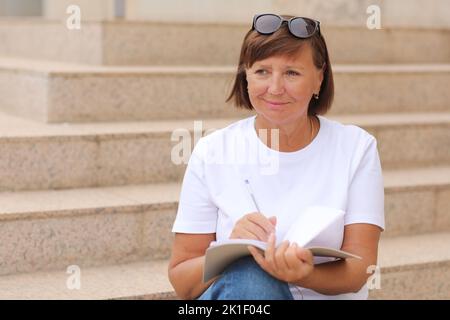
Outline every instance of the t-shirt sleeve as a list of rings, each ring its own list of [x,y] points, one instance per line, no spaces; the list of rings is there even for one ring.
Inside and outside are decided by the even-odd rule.
[[[211,200],[210,193],[207,186],[205,175],[205,146],[201,138],[195,146],[187,166],[183,180],[177,213],[172,232],[179,233],[193,233],[197,234],[204,233],[215,233],[216,229],[218,213],[218,209]]]
[[[376,225],[380,227],[384,230],[385,226],[384,209],[384,188],[382,172],[380,160],[377,148],[377,140],[371,135],[368,139],[363,150],[361,159],[357,165],[352,178],[351,177],[348,193],[348,197],[347,208],[345,216],[345,225],[357,223],[367,223]]]

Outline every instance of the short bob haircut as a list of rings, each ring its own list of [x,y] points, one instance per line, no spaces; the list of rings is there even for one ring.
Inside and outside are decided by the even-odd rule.
[[[250,30],[246,35],[243,42],[240,55],[239,62],[232,90],[226,102],[233,101],[236,107],[246,109],[253,110],[249,97],[247,89],[248,85],[245,70],[252,67],[255,62],[274,56],[282,56],[293,57],[306,44],[311,46],[313,54],[313,58],[314,64],[318,69],[323,68],[324,72],[318,100],[311,97],[308,108],[308,115],[325,114],[331,107],[334,95],[334,87],[333,76],[326,43],[322,35],[322,31],[315,34],[311,37],[306,39],[297,38],[290,33],[286,24],[284,23],[281,28],[274,33],[269,35],[260,34],[255,30]],[[284,15],[282,17],[288,19],[294,16]]]

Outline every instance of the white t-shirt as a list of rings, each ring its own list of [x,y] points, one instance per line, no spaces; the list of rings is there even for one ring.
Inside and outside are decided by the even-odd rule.
[[[381,167],[375,138],[364,130],[354,125],[344,125],[319,115],[320,130],[312,142],[305,147],[294,152],[280,152],[270,148],[259,139],[254,126],[256,116],[251,116],[201,138],[194,148],[184,176],[176,220],[173,226],[172,232],[197,234],[208,233],[216,233],[216,240],[228,239],[237,220],[248,213],[257,211],[244,181],[249,180],[256,202],[263,215],[277,217],[276,238],[282,239],[298,214],[309,206],[320,205],[339,209],[345,212],[343,224],[363,223],[374,224],[384,229],[384,191]],[[309,289],[289,285],[295,299],[368,299],[368,290],[365,284],[359,292],[332,296],[324,295]],[[337,249],[341,248],[343,237],[343,225],[335,227],[336,234],[327,238],[330,243],[322,244]],[[319,262],[329,261],[324,257]]]

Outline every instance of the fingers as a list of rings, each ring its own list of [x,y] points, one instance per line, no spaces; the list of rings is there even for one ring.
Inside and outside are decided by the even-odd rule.
[[[276,241],[274,233],[271,233],[268,239],[268,242],[267,247],[264,253],[264,259],[267,266],[270,271],[270,272],[274,272],[276,270],[275,259],[275,252],[276,250],[275,245]]]
[[[313,264],[313,256],[310,250],[301,247],[297,247],[296,251],[296,255],[301,261],[309,264]]]
[[[269,233],[258,224],[254,223],[248,216],[246,220],[245,218],[241,223],[243,228],[257,236],[257,239],[261,241],[267,241],[268,239]]]
[[[259,236],[250,230],[249,229],[241,228],[237,230],[236,231],[230,238],[233,239],[233,238],[237,239],[245,239],[260,240],[260,236]]]
[[[275,228],[277,221],[277,220],[276,216],[271,216],[273,217],[269,217],[269,220]]]
[[[254,212],[246,215],[237,221],[231,235],[230,234],[230,239],[237,238],[249,239],[253,239],[267,242],[270,233],[275,232],[275,226],[273,222],[276,223],[276,219],[272,219],[272,221],[267,218],[262,214],[258,212]]]
[[[285,270],[289,268],[287,264],[285,256],[286,252],[290,245],[289,241],[283,241],[280,246],[276,249],[275,254],[275,264],[276,268],[281,270]]]
[[[286,251],[284,257],[287,265],[289,269],[293,269],[294,270],[298,268],[300,264],[301,261],[299,259],[296,254],[298,246],[296,243],[292,243]]]
[[[267,218],[262,214],[258,212],[257,213],[253,213],[248,215],[247,214],[248,220],[257,225],[264,230],[267,235],[267,237],[269,236],[271,232],[275,232],[275,225]]]
[[[266,249],[263,253],[255,248],[250,246],[248,248],[258,265],[271,275],[285,282],[295,282],[308,276],[314,270],[313,258],[310,250],[299,247],[298,245],[294,243],[290,245],[288,241],[284,241],[275,249],[275,234],[270,234],[268,244]]]

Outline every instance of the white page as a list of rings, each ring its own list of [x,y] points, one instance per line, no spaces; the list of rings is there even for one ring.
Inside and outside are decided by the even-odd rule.
[[[326,240],[328,228],[333,226],[344,225],[337,222],[344,219],[344,211],[339,209],[323,206],[310,206],[303,211],[289,229],[283,240],[287,240],[291,242],[296,242],[299,246],[304,247],[309,246],[320,234],[321,242],[328,243],[327,238]],[[330,233],[331,236],[334,232]],[[341,230],[335,230],[338,232]]]

